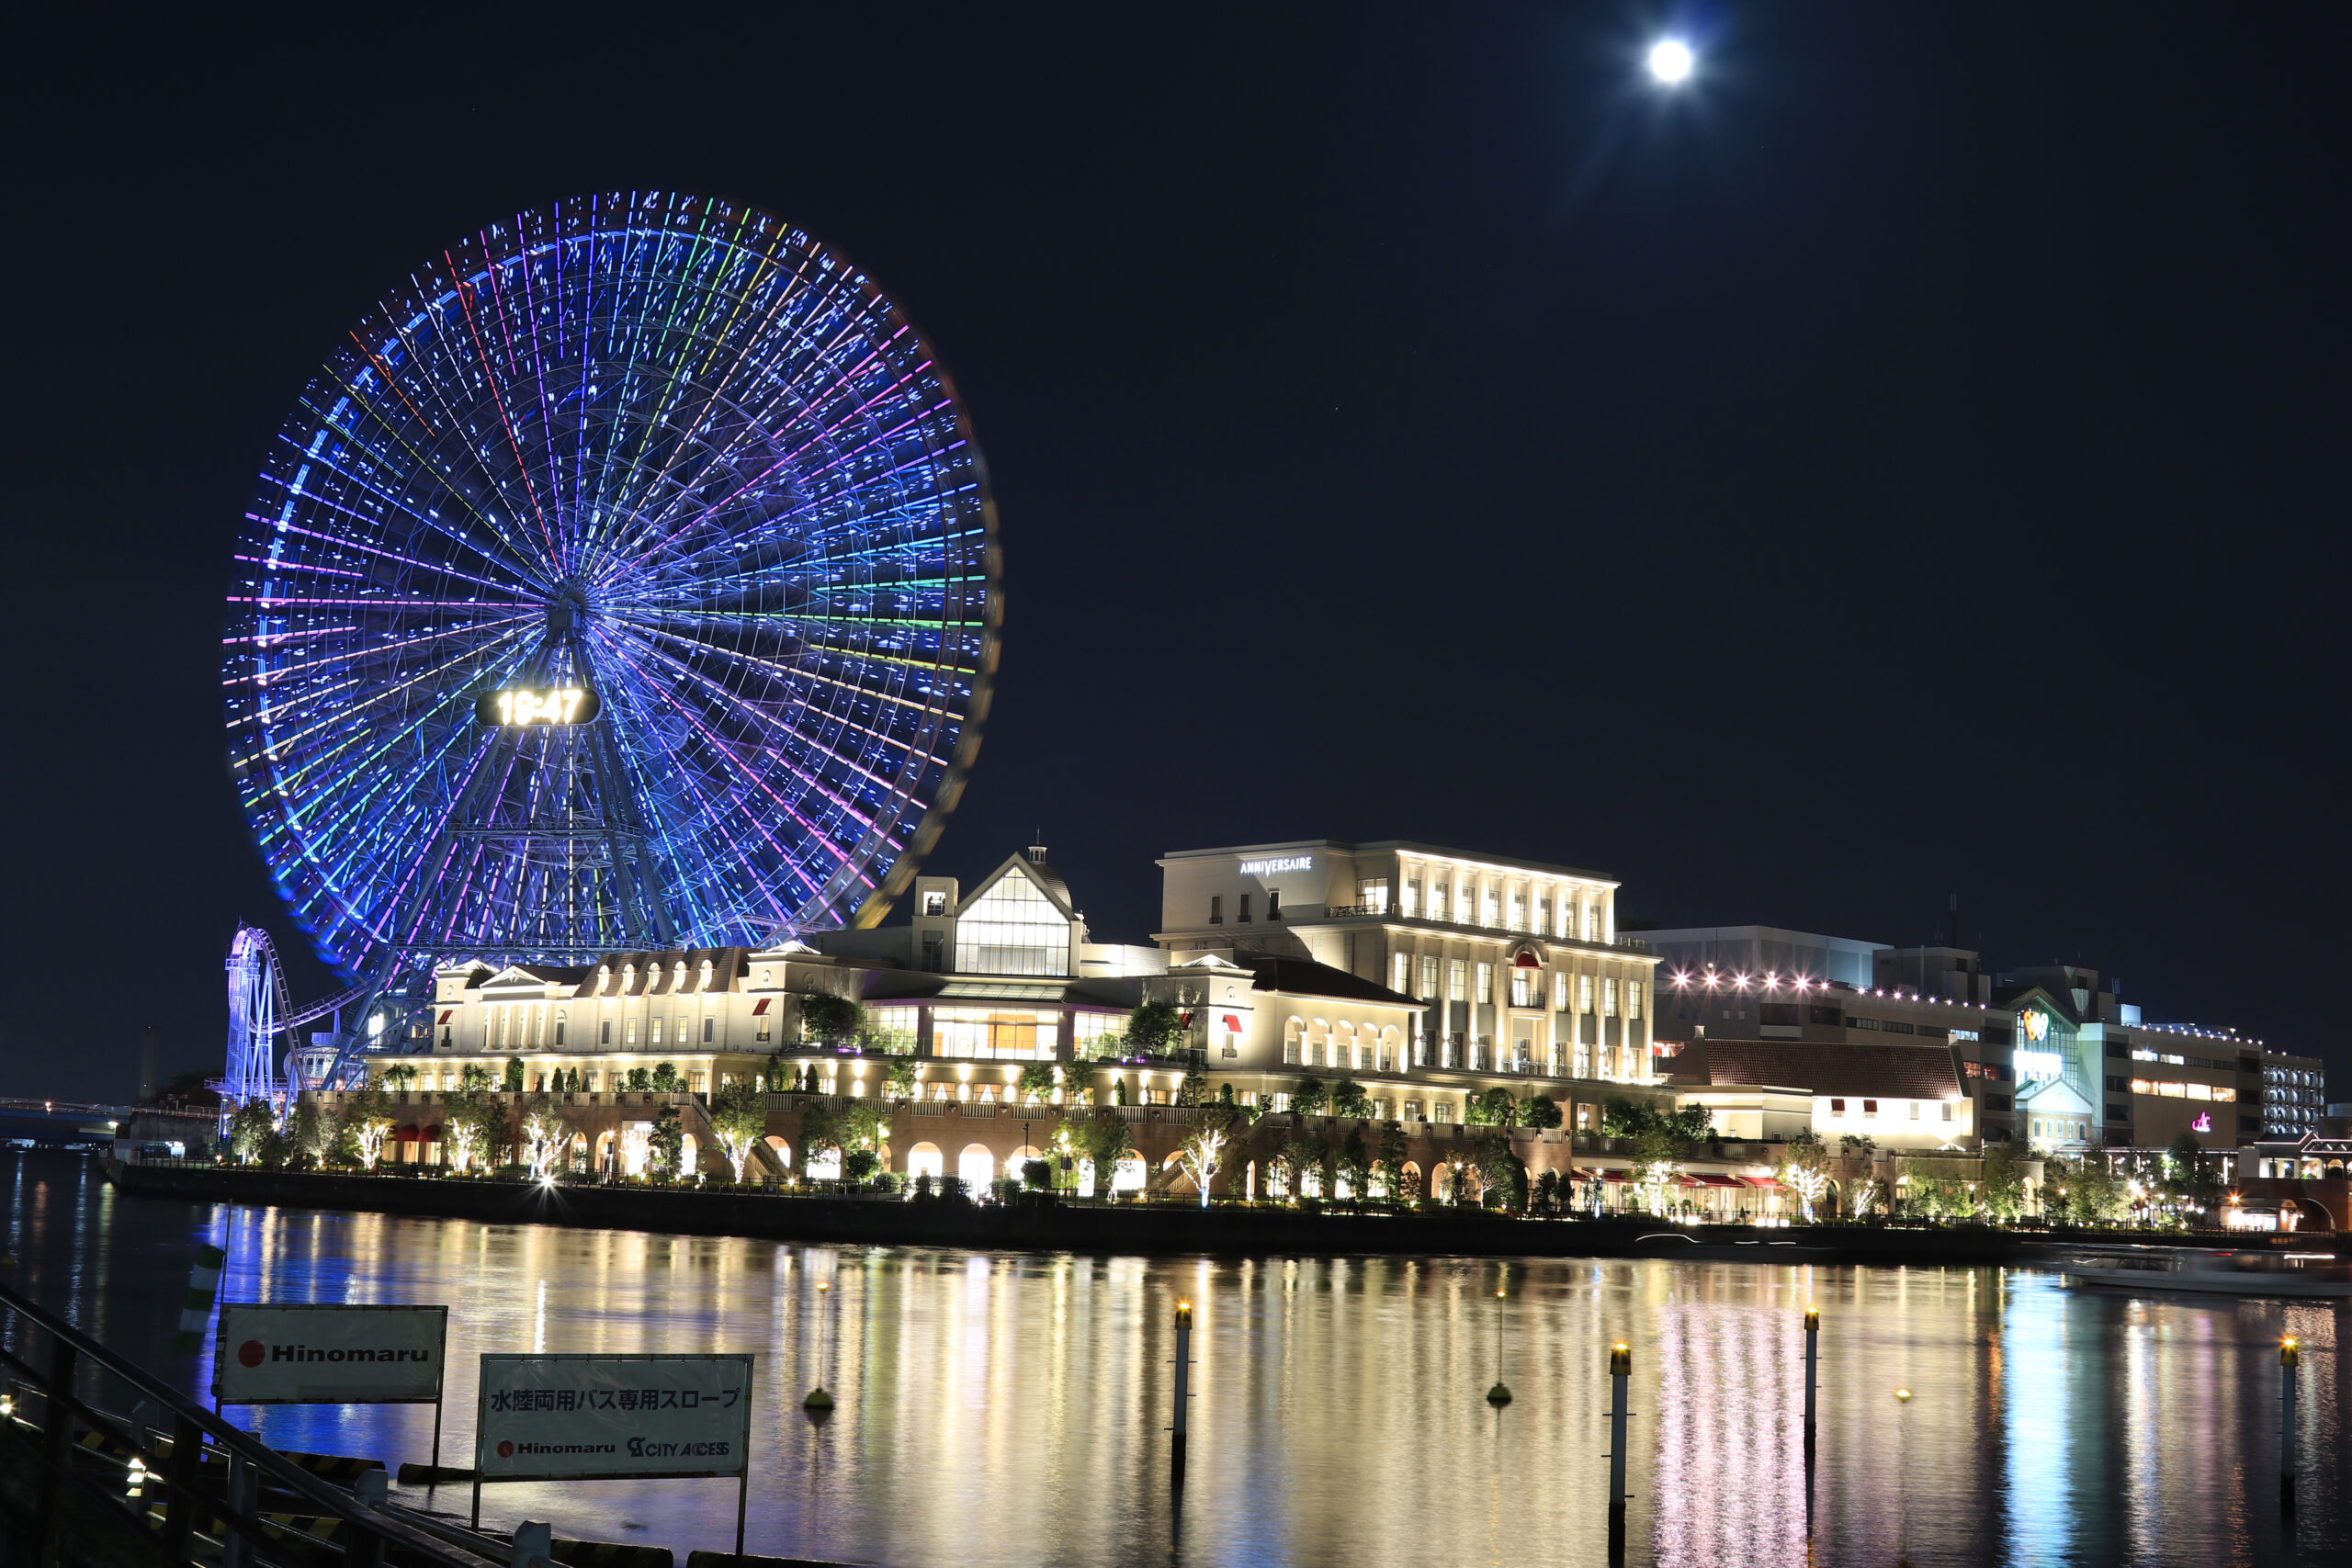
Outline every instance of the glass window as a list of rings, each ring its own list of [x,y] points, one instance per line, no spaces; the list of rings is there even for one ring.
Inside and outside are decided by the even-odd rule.
[[[1252,923],[1251,904],[1250,895],[1245,893],[1238,896],[1237,923]]]
[[[1484,890],[1484,924],[1490,928],[1500,926],[1500,901],[1498,890],[1492,887]]]
[[[933,1013],[933,1049],[935,1055],[989,1059],[1050,1060],[1055,1057],[1058,1031],[1058,1015],[1052,1012],[1001,1010],[983,1008],[941,1008]]]
[[[1453,1120],[1453,1107],[1452,1101],[1441,1100],[1433,1102],[1432,1111],[1432,1120],[1438,1123],[1451,1123]]]
[[[945,891],[942,890],[926,891],[923,899],[923,915],[932,918],[943,918],[947,914]]]
[[[1411,963],[1409,954],[1398,953],[1393,955],[1392,967],[1392,989],[1401,994],[1408,994]]]
[[[1386,877],[1369,879],[1359,879],[1357,886],[1357,906],[1373,913],[1385,914],[1388,902],[1388,883]]]
[[[1209,923],[1213,925],[1224,923],[1222,895],[1212,895],[1210,900]]]
[[[1416,917],[1419,911],[1421,883],[1418,880],[1407,880],[1402,886],[1401,913],[1407,917]]]
[[[1577,978],[1577,1013],[1589,1015],[1593,1010],[1593,977],[1589,975],[1579,975]]]
[[[1513,965],[1510,974],[1510,999],[1512,1007],[1524,1008],[1534,1005],[1540,976],[1538,972],[1522,966]]]
[[[1438,995],[1439,975],[1439,959],[1434,955],[1423,955],[1420,964],[1420,982],[1419,998],[1424,1000],[1436,999]]]
[[[713,1017],[706,1016],[702,1021],[702,1042],[707,1044],[714,1042],[715,1021]]]
[[[1552,930],[1554,903],[1550,897],[1546,897],[1538,900],[1535,930],[1540,933],[1548,933]]]
[[[560,1010],[555,1015],[554,1036],[554,1043],[558,1048],[565,1044],[567,1013]]]
[[[1554,1005],[1556,1010],[1566,1011],[1569,1007],[1569,975],[1566,970],[1554,972],[1553,982]]]
[[[1515,892],[1510,898],[1510,930],[1521,932],[1527,929],[1527,899],[1524,894]]]
[[[1477,1000],[1482,1004],[1491,1004],[1494,999],[1493,976],[1493,966],[1491,963],[1480,962],[1476,966]]]
[[[625,1029],[626,1043],[632,1047],[637,1043],[638,1034],[638,1020],[633,1016],[627,1020]]]
[[[609,1046],[612,1042],[612,1021],[609,1018],[600,1021],[599,1032],[599,1045]]]
[[[650,1043],[654,1046],[660,1046],[663,1040],[663,1020],[658,1016],[650,1020]]]
[[[1617,1012],[1617,980],[1613,977],[1604,977],[1601,984],[1603,1016],[1615,1016]]]
[[[1600,913],[1597,907],[1589,906],[1584,909],[1584,940],[1590,942],[1598,942],[1600,934]]]
[[[1430,908],[1430,919],[1443,922],[1449,919],[1450,892],[1448,884],[1439,883],[1433,886]]]
[[[1642,1016],[1644,983],[1640,981],[1628,981],[1626,988],[1627,1007],[1626,1015],[1629,1020],[1638,1021]]]
[[[1279,888],[1270,887],[1267,891],[1267,918],[1271,922],[1282,919]]]
[[[1013,869],[971,904],[957,923],[956,970],[968,974],[1062,976],[1069,973],[1070,920],[1025,874]]]
[[[1455,1001],[1465,1000],[1465,960],[1453,959],[1448,961],[1449,998]]]

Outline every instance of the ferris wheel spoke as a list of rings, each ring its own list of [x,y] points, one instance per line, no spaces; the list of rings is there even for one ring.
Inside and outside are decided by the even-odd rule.
[[[680,485],[677,495],[697,494],[711,471],[723,462],[731,464],[741,443],[752,439],[773,447],[778,433],[771,427],[770,416],[776,405],[797,395],[796,407],[806,407],[812,400],[808,392],[788,381],[780,381],[765,403],[755,409],[748,410],[739,437],[713,454],[692,481]],[[821,364],[835,349],[853,341],[857,321],[854,312],[842,311],[832,338],[809,357]],[[645,512],[643,534],[658,531],[673,514],[668,506]],[[831,300],[834,285],[829,284],[820,303]]]
[[[762,743],[762,748],[799,776],[791,760],[791,747],[776,743],[777,739],[807,742],[808,738],[787,724],[782,723],[755,705],[740,703],[723,685],[686,661],[648,647],[648,654],[699,687],[704,688],[731,714],[747,716],[767,728],[775,740]],[[842,724],[901,753],[934,762],[939,760],[918,749],[910,738],[885,737],[871,728],[843,719]],[[847,755],[820,746],[825,753],[881,789],[897,794],[896,783],[875,773]]]
[[[751,766],[728,740],[712,730],[698,713],[678,700],[669,687],[649,682],[631,687],[639,694],[649,692],[667,705],[747,782],[809,832],[811,839],[842,864],[848,864],[848,855],[834,844],[829,832],[803,814],[798,806],[768,786],[761,771]],[[866,830],[874,830],[876,824],[858,812],[854,804],[839,796],[809,773],[780,756],[775,759],[800,783],[826,798],[837,809]],[[837,754],[820,747],[826,755],[841,760]]]
[[[349,973],[436,951],[516,960],[641,944],[651,898],[669,939],[699,945],[850,917],[908,875],[906,847],[959,772],[968,708],[986,698],[980,654],[994,570],[989,514],[965,418],[920,336],[863,276],[798,231],[750,209],[663,193],[620,191],[487,226],[412,275],[339,344],[268,451],[239,545],[221,672],[240,794],[265,857],[324,955]],[[557,593],[570,594],[604,713],[580,734],[484,728],[469,710],[483,684],[562,670]]]

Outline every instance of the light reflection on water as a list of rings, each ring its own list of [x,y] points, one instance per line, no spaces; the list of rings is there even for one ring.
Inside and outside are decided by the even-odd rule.
[[[487,1350],[752,1350],[759,1356],[750,1551],[871,1563],[1600,1563],[1605,1560],[1607,1345],[1622,1337],[1634,1348],[1629,1560],[1678,1564],[2268,1562],[2291,1560],[2276,1506],[2278,1337],[2301,1337],[2303,1479],[2291,1549],[2315,1562],[2344,1536],[2346,1391],[2336,1373],[2340,1308],[2086,1292],[2025,1270],[1804,1269],[1652,1261],[1104,1258],[830,1247],[124,1200],[77,1160],[12,1155],[0,1168],[20,1285],[127,1353],[203,1389],[210,1361],[170,1353],[178,1294],[198,1238],[225,1246],[224,1294],[238,1299],[447,1303],[453,1313],[444,1462],[464,1462],[473,1427],[473,1356]],[[733,1485],[708,1481],[491,1488],[485,1521],[551,1517],[567,1535],[723,1549],[732,1544]],[[430,1407],[277,1407],[237,1414],[281,1447],[422,1461],[430,1444]],[[1199,1307],[1191,1458],[1179,1511],[1167,1479],[1171,1307],[1183,1297]],[[1821,1422],[1808,1554],[1799,1318],[1806,1303],[1823,1309]],[[829,1423],[811,1425],[797,1402],[820,1379],[840,1402]],[[1482,1403],[1497,1371],[1498,1328],[1509,1408]],[[462,1512],[465,1491],[443,1488],[433,1505]]]

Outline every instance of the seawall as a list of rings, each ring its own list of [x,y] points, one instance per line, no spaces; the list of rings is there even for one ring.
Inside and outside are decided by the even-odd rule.
[[[109,1163],[109,1176],[125,1194],[180,1200],[469,1219],[491,1224],[537,1224],[820,1243],[1115,1254],[1665,1257],[1781,1263],[1899,1263],[1967,1266],[2030,1260],[2039,1239],[1988,1228],[1938,1230],[1890,1228],[1758,1229],[1742,1226],[1675,1226],[1646,1219],[1526,1220],[1465,1208],[1390,1214],[1183,1205],[994,1205],[565,1185],[478,1179],[424,1179]]]

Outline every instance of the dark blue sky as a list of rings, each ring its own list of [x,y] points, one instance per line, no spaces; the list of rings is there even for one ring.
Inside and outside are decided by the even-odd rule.
[[[537,21],[300,10],[270,25],[95,18],[23,36],[13,67],[9,649],[19,689],[1,784],[10,807],[0,1090],[121,1094],[150,1021],[175,1066],[218,1066],[224,946],[237,918],[263,919],[292,946],[224,778],[217,651],[230,541],[263,446],[305,379],[379,290],[440,247],[503,213],[594,187],[703,189],[784,213],[859,261],[933,337],[973,409],[1002,514],[1010,602],[1001,682],[973,785],[933,864],[971,877],[1043,829],[1102,936],[1139,941],[1152,927],[1162,850],[1297,836],[1411,837],[1611,870],[1628,914],[1674,923],[1761,921],[1907,943],[1930,933],[1953,892],[1994,964],[2082,960],[2116,975],[2153,1018],[2228,1023],[2351,1064],[2332,989],[2346,947],[2344,535],[2348,18],[2341,7],[1773,6],[1676,12],[1707,55],[1696,92],[1661,104],[1636,74],[1657,13],[1635,6],[1299,6],[996,13],[853,7],[729,19],[569,6]]]

